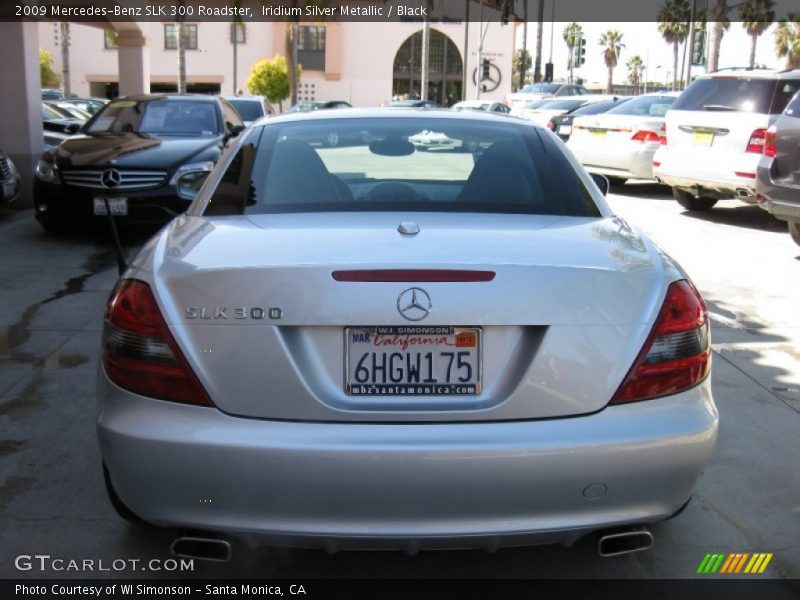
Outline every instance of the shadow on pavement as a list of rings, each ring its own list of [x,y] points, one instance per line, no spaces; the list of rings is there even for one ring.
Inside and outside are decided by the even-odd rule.
[[[653,182],[645,181],[631,181],[621,185],[612,185],[610,189],[610,193],[617,195],[634,198],[641,198],[649,200],[667,200],[674,201],[670,187]]]
[[[758,230],[778,233],[788,235],[785,222],[779,220],[758,206],[738,204],[738,201],[721,201],[710,210],[706,211],[683,211],[684,216],[704,221],[738,226]]]

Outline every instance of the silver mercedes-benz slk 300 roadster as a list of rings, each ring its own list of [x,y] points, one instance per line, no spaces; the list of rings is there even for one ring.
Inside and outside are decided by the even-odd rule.
[[[107,305],[99,379],[98,433],[109,494],[118,511],[129,519],[205,532],[185,554],[211,552],[217,537],[230,534],[250,545],[269,544],[326,548],[482,548],[545,543],[569,544],[589,533],[600,532],[601,555],[644,549],[653,542],[646,525],[675,516],[687,503],[715,445],[718,417],[711,393],[709,325],[705,304],[685,273],[668,255],[610,210],[599,187],[551,132],[525,121],[498,115],[430,110],[354,109],[285,116],[255,123],[228,148],[187,211],[150,240],[123,275]],[[422,151],[408,140],[423,131],[439,132],[449,142]],[[334,133],[340,142],[333,148],[324,141]]]

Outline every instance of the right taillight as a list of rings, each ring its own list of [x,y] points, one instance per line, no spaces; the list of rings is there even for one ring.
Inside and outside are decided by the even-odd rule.
[[[111,380],[120,387],[141,395],[164,400],[213,407],[213,403],[194,374],[176,343],[162,316],[150,287],[144,282],[132,279],[124,279],[118,283],[107,305],[102,345],[102,359],[105,370]]]
[[[670,285],[657,320],[642,350],[611,401],[612,405],[648,399],[676,393],[694,386],[705,378],[710,368],[710,341],[707,309],[700,295],[690,282],[681,280]]]
[[[773,126],[766,130],[763,148],[763,155],[770,157],[774,157],[777,155],[776,136],[776,131],[774,126]]]

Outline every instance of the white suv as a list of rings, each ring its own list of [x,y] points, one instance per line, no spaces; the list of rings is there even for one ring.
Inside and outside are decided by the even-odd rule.
[[[781,71],[750,69],[731,69],[719,71],[697,78],[672,105],[666,116],[666,135],[661,141],[662,145],[653,158],[653,174],[657,180],[672,187],[674,198],[687,210],[709,210],[719,199],[734,198],[755,204],[756,169],[763,149],[767,129],[778,117],[794,94],[800,89],[800,70]]]

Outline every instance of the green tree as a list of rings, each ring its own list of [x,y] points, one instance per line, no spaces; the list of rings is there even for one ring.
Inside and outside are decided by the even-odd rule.
[[[570,82],[572,81],[573,57],[574,48],[583,34],[582,28],[578,23],[574,22],[563,28],[562,36],[569,50],[568,57],[568,63],[567,67],[570,72]]]
[[[53,67],[53,57],[51,53],[44,49],[40,48],[39,51],[40,77],[42,87],[51,87],[59,84],[59,79]]]
[[[774,0],[748,0],[740,6],[740,16],[742,21],[742,25],[751,37],[750,68],[754,68],[757,43],[758,38],[770,25],[774,20],[775,16],[774,7]]]
[[[638,94],[638,89],[641,82],[642,72],[644,69],[644,64],[640,55],[635,55],[627,61],[626,66],[628,70],[628,82],[634,86],[634,94]]]
[[[613,69],[617,66],[620,54],[625,45],[622,41],[623,34],[615,30],[610,30],[603,33],[599,39],[599,43],[602,49],[604,61],[608,69],[607,94],[613,93]]]
[[[264,96],[271,103],[278,103],[282,113],[282,101],[290,96],[291,91],[288,68],[286,58],[279,54],[271,59],[262,59],[256,62],[252,67],[245,85],[251,94]],[[298,66],[297,73],[298,78],[300,69]]]
[[[659,24],[657,28],[666,42],[673,45],[673,76],[672,89],[676,91],[678,84],[679,47],[687,39],[691,12],[687,0],[667,0],[662,6],[657,16]]]
[[[512,72],[514,81],[512,87],[518,89],[522,87],[527,83],[528,75],[532,65],[532,59],[530,54],[526,49],[522,48],[515,53],[513,61],[513,68]]]
[[[782,20],[777,27],[774,33],[776,55],[780,58],[786,58],[786,68],[800,68],[800,13],[788,13],[789,20]]]

